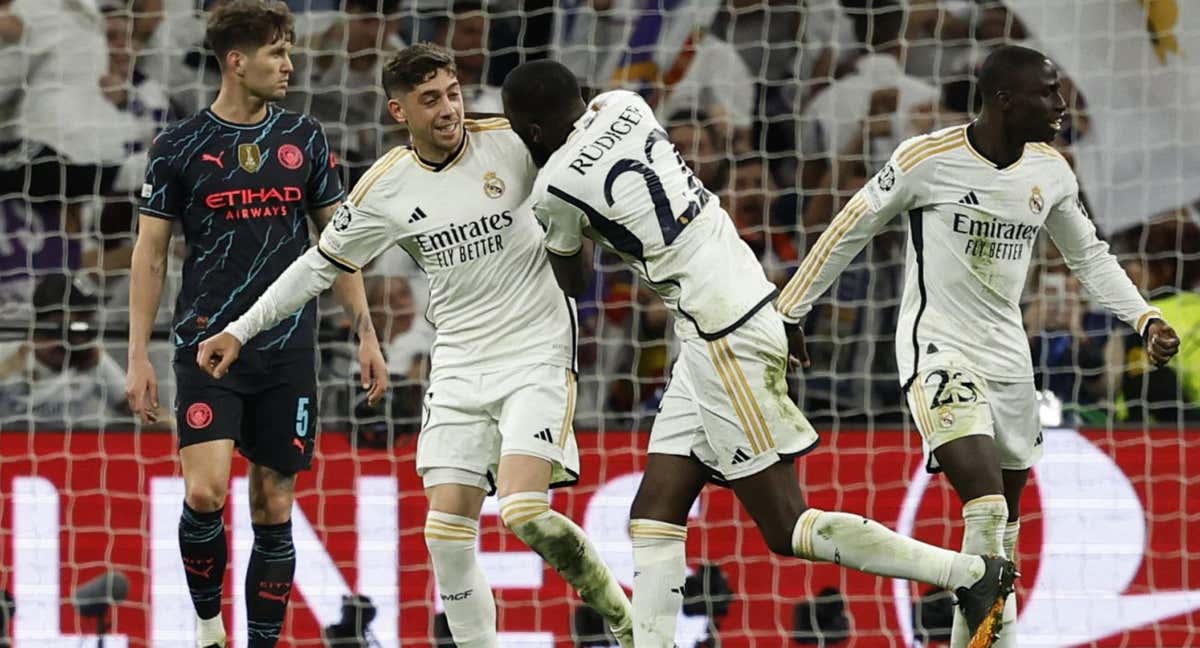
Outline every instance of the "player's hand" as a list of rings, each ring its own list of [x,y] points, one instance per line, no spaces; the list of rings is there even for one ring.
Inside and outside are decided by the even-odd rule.
[[[378,342],[374,334],[363,336],[359,348],[359,359],[361,368],[362,388],[368,391],[367,396],[368,404],[373,405],[380,401],[389,388],[389,371]]]
[[[133,414],[140,417],[143,423],[151,424],[159,421],[158,387],[155,371],[147,356],[143,354],[139,357],[135,357],[130,359],[126,383],[126,398],[130,409]]]
[[[789,365],[794,368],[798,367],[803,368],[807,368],[812,365],[807,353],[804,334],[800,323],[795,324],[785,324],[785,330],[787,338],[789,361]]]
[[[1176,332],[1163,320],[1155,319],[1148,325],[1145,338],[1145,349],[1152,362],[1157,366],[1163,366],[1179,351],[1180,340]]]
[[[201,342],[197,354],[197,363],[200,368],[215,379],[220,379],[227,374],[230,366],[239,356],[242,344],[237,338],[227,332],[222,332]]]

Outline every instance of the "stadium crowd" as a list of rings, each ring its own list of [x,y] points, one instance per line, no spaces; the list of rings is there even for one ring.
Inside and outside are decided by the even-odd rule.
[[[298,17],[291,84],[284,106],[321,120],[349,188],[383,152],[405,143],[405,133],[388,118],[378,72],[389,54],[409,43],[432,40],[453,50],[469,113],[501,113],[499,84],[520,61],[549,55],[568,65],[587,89],[636,88],[657,109],[671,139],[704,185],[718,197],[774,282],[782,287],[842,204],[881,167],[900,140],[969,119],[975,99],[972,71],[996,45],[1037,39],[1018,14],[1000,0],[650,0],[291,0]],[[4,335],[0,348],[0,429],[130,426],[120,381],[128,313],[128,273],[146,149],[162,126],[207,105],[220,82],[215,62],[203,44],[205,2],[189,0],[0,0],[0,303]],[[1184,338],[1182,352],[1170,365],[1152,373],[1134,333],[1094,306],[1043,235],[1026,292],[1025,322],[1044,399],[1061,405],[1068,422],[1103,425],[1135,421],[1167,425],[1200,420],[1200,230],[1196,205],[1186,204],[1105,233],[1136,282]],[[863,251],[807,321],[813,365],[794,384],[803,410],[816,422],[861,425],[904,423],[892,349],[906,243],[905,223],[896,222]],[[674,349],[669,316],[662,303],[614,260],[600,255],[595,283],[580,303],[578,429],[648,427],[666,383]],[[330,301],[322,307],[322,411],[325,427],[355,428],[368,441],[417,430],[432,329],[422,316],[427,290],[421,272],[402,250],[394,248],[364,270],[377,330],[394,377],[394,391],[381,407],[368,407],[356,384],[349,323]],[[1069,159],[1093,127],[1087,99],[1064,70],[1070,122],[1054,145]],[[164,337],[154,358],[165,378],[171,351]],[[179,238],[169,276],[176,280],[186,249]],[[166,331],[171,308],[159,310],[159,325]]]

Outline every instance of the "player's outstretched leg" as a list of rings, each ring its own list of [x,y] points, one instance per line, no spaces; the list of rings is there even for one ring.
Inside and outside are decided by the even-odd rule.
[[[1016,571],[1007,559],[961,554],[923,543],[895,532],[876,522],[858,515],[805,508],[793,465],[789,462],[781,462],[761,472],[731,483],[739,499],[756,522],[768,545],[775,552],[816,561],[831,562],[876,575],[918,581],[949,589],[957,594],[974,636],[970,648],[988,648],[994,644],[993,632],[998,632],[1005,600],[1012,589]]]
[[[292,534],[291,513],[294,496],[295,475],[282,473],[264,466],[252,464],[249,473],[249,491],[252,526],[254,537],[245,583],[249,648],[273,648],[276,644],[286,615],[296,564]]]
[[[490,585],[477,560],[478,519],[486,492],[482,488],[455,483],[433,483],[440,480],[436,471],[425,474],[429,505],[424,532],[447,622],[456,645],[462,648],[492,648],[498,645],[495,602]],[[486,477],[479,480],[486,483]]]
[[[645,472],[631,508],[629,530],[632,541],[635,570],[633,591],[634,643],[639,648],[670,648],[674,641],[678,616],[683,602],[683,591],[686,574],[686,540],[688,511],[708,479],[708,472],[700,462],[690,457],[651,453],[648,457]]]
[[[179,451],[185,482],[185,499],[178,532],[180,550],[188,588],[196,614],[196,645],[200,648],[225,648],[227,639],[221,612],[222,587],[228,556],[228,545],[223,519],[233,448],[232,440],[216,440],[185,446]]]
[[[507,527],[557,571],[579,594],[582,600],[602,615],[623,647],[631,648],[633,644],[633,620],[629,599],[581,528],[568,518],[550,508],[547,493],[552,467],[545,459],[522,455],[503,456],[499,468],[501,517]]]

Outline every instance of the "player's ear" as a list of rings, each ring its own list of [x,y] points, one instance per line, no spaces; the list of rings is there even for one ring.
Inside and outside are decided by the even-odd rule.
[[[243,76],[244,70],[246,59],[246,55],[238,49],[231,49],[225,56],[225,68],[233,72],[237,76]]]
[[[387,103],[387,109],[392,118],[399,123],[405,123],[407,120],[406,114],[402,104],[396,98],[390,98]]]

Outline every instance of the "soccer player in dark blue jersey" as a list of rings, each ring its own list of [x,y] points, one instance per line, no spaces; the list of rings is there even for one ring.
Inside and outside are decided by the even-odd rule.
[[[181,225],[189,250],[170,334],[175,343],[176,419],[186,494],[178,533],[183,565],[197,617],[197,646],[225,648],[226,635],[221,615],[221,593],[228,552],[223,517],[234,447],[250,460],[249,489],[254,542],[245,583],[249,648],[275,646],[285,615],[295,568],[290,519],[296,473],[311,466],[316,428],[315,305],[311,302],[274,328],[247,342],[237,365],[219,381],[195,365],[196,348],[202,339],[240,316],[310,244],[309,219],[322,228],[340,204],[343,192],[322,127],[315,119],[274,106],[285,94],[291,71],[292,18],[284,2],[233,0],[212,10],[206,35],[222,66],[222,86],[211,107],[164,130],[152,146],[141,196],[139,228],[131,276],[128,396],[132,409],[149,422],[158,418],[157,383],[146,351],[162,289],[172,228]],[[359,339],[364,386],[373,402],[387,389],[387,371],[371,322],[360,275],[344,274],[334,285],[334,293],[352,314]]]

